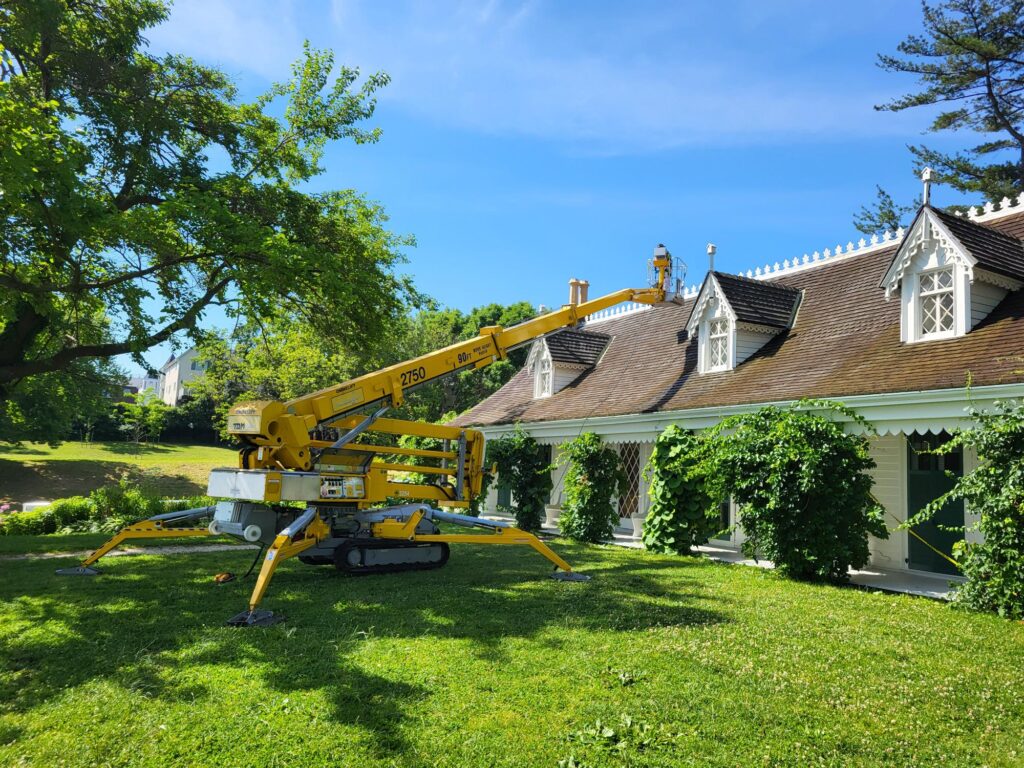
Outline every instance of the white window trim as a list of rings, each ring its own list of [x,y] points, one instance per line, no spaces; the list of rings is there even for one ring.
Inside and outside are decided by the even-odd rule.
[[[698,327],[698,370],[700,374],[718,373],[735,369],[735,340],[736,324],[730,315],[724,312],[716,317],[708,316],[701,320]],[[711,366],[711,342],[710,325],[717,320],[726,322],[726,359],[723,365]]]
[[[545,345],[544,350],[538,357],[535,363],[534,370],[534,398],[537,399],[551,396],[553,387],[553,367],[551,358]],[[544,383],[544,376],[546,372],[546,387]]]
[[[901,337],[904,342],[911,343],[939,341],[963,336],[969,331],[971,290],[970,276],[964,267],[954,259],[946,259],[944,263],[907,275],[904,280],[902,305]],[[925,334],[923,330],[923,305],[921,293],[921,277],[945,269],[952,269],[953,275],[952,295],[954,304],[953,309],[953,329]]]
[[[958,310],[957,293],[957,269],[954,263],[918,272],[915,282],[916,303],[915,320],[917,331],[917,340],[926,341],[952,338],[957,335],[957,314]],[[950,294],[953,300],[952,317],[951,327],[945,330],[936,331],[925,333],[924,328],[924,299],[928,296],[946,294]],[[923,290],[922,278],[942,272],[950,272],[951,280],[949,288],[930,292],[926,295]]]
[[[730,370],[731,366],[733,341],[732,343],[733,331],[732,324],[727,316],[708,318],[703,322],[705,334],[705,360],[704,371],[708,373]],[[712,352],[714,339],[725,339],[725,353],[723,362],[717,365],[712,364]],[[712,325],[717,322],[724,323],[725,329],[724,333],[713,336],[711,332]]]

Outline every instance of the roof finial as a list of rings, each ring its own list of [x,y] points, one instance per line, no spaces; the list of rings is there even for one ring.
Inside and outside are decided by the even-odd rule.
[[[922,206],[929,206],[930,194],[930,188],[933,172],[930,167],[925,167],[922,172],[921,177],[923,184]]]
[[[709,271],[712,272],[714,271],[714,258],[717,251],[717,246],[713,243],[707,243],[707,253],[709,260]]]

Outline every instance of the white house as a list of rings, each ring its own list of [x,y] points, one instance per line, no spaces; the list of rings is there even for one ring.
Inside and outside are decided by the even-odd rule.
[[[173,354],[160,370],[157,392],[161,399],[169,406],[176,406],[186,394],[187,384],[205,371],[207,364],[198,360],[198,352],[194,348],[186,351],[176,358]]]
[[[125,386],[125,393],[142,393],[147,391],[151,391],[158,397],[160,393],[160,383],[159,378],[146,376],[134,377],[130,378]]]
[[[973,455],[937,457],[919,451],[947,440],[951,431],[968,423],[968,400],[981,409],[1000,399],[1024,397],[1024,196],[961,217],[925,204],[907,230],[831,248],[736,275],[714,272],[662,305],[607,312],[587,319],[581,327],[557,332],[535,342],[527,364],[503,388],[459,418],[456,424],[477,426],[490,438],[506,433],[518,422],[557,457],[559,444],[592,430],[619,450],[631,483],[618,503],[622,517],[646,515],[648,503],[642,470],[657,436],[669,423],[700,430],[731,414],[808,397],[841,399],[875,426],[879,435],[871,438],[876,496],[884,505],[892,529],[950,486],[947,470],[957,475],[975,464]],[[955,568],[915,537],[896,530],[887,541],[870,541],[874,568],[955,574]],[[931,523],[915,530],[928,544],[948,553],[958,536]],[[944,525],[970,523],[970,511],[954,503],[935,521]],[[562,499],[562,470],[555,473],[552,503]],[[739,547],[743,533],[736,527],[721,545]],[[502,492],[492,487],[485,509],[494,510]],[[737,510],[726,507],[722,516],[734,525]]]

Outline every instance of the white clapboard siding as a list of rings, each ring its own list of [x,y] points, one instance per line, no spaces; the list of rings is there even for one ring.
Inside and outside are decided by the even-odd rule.
[[[772,338],[772,334],[765,334],[743,329],[737,329],[735,336],[736,365],[740,364],[746,360],[757,351]]]
[[[1007,294],[1006,289],[978,280],[972,284],[970,289],[971,309],[971,328],[975,326],[993,310]]]
[[[873,493],[877,500],[886,508],[885,523],[890,532],[890,538],[884,541],[870,536],[871,565],[889,569],[906,569],[906,532],[892,530],[906,518],[907,497],[906,492],[906,444],[904,435],[886,435],[872,438],[870,442],[870,454],[878,466],[869,472],[874,481]]]
[[[552,374],[553,378],[552,385],[552,393],[556,393],[560,391],[570,384],[584,372],[579,368],[573,368],[556,365],[552,366]]]

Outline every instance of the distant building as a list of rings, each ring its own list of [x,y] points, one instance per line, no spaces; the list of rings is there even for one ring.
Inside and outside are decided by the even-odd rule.
[[[125,387],[125,394],[137,394],[149,390],[159,397],[160,393],[160,378],[144,376],[145,377],[134,377],[129,379]]]
[[[173,354],[161,369],[156,390],[160,398],[169,406],[176,406],[186,395],[187,384],[205,371],[208,365],[198,359],[198,352],[193,347],[176,358]]]

